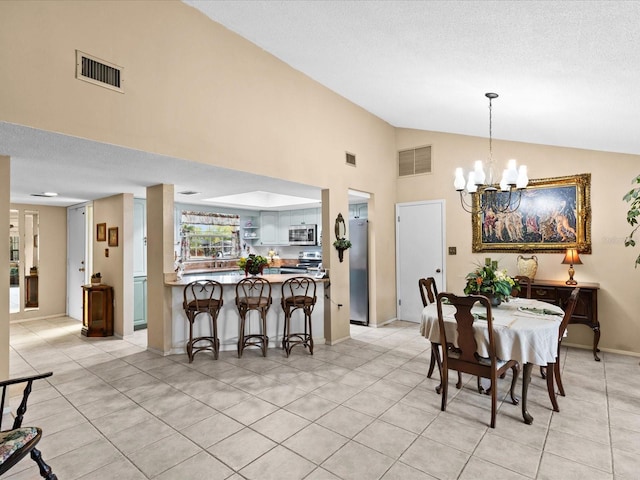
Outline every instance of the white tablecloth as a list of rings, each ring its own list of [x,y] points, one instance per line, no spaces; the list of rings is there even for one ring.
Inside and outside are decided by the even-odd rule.
[[[513,298],[508,302],[503,302],[500,306],[492,308],[493,322],[496,341],[496,353],[499,359],[506,360],[515,359],[522,365],[527,362],[537,365],[545,365],[556,361],[559,327],[562,319],[562,315],[542,315],[522,310],[532,308],[563,313],[560,307],[536,300],[517,298]],[[438,321],[437,307],[435,303],[424,308],[421,320],[421,334],[437,345],[441,342]],[[476,319],[474,323],[475,335],[478,346],[478,353],[483,357],[488,357],[488,330],[486,320]],[[443,305],[443,312],[447,337],[457,342],[456,324],[454,317],[455,308],[450,305]],[[484,313],[484,308],[474,307],[473,312]]]

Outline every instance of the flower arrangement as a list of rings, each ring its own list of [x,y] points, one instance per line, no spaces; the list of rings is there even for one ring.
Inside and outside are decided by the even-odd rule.
[[[257,274],[262,273],[263,268],[268,265],[269,261],[268,259],[259,255],[251,254],[247,257],[240,258],[238,262],[238,266],[245,271],[245,274]]]
[[[469,273],[466,277],[466,285],[464,289],[464,294],[481,294],[495,300],[495,304],[497,305],[511,295],[512,290],[520,290],[520,285],[511,277],[507,273],[506,269],[498,270],[498,261],[493,261],[489,258],[485,258],[485,265],[479,265],[477,269]]]

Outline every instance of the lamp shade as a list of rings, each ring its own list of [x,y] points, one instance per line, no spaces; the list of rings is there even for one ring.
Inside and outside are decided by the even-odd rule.
[[[562,264],[567,264],[571,265],[578,264],[582,264],[577,249],[569,248],[571,249],[567,249],[565,256],[562,262]]]

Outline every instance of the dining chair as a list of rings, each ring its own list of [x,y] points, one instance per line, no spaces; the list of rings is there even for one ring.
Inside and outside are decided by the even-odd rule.
[[[256,346],[261,348],[263,356],[266,358],[269,341],[267,334],[267,313],[272,303],[272,289],[271,284],[267,279],[260,277],[249,277],[241,280],[236,284],[236,297],[235,302],[239,313],[240,321],[239,334],[237,347],[238,353],[240,359],[246,346]],[[259,333],[245,334],[246,324],[251,311],[256,311],[259,315]]]
[[[558,339],[558,346],[557,355],[552,374],[555,381],[558,387],[558,392],[561,396],[565,396],[565,391],[562,382],[560,370],[560,352],[561,344],[569,322],[574,312],[578,299],[580,291],[580,287],[575,287],[563,307],[564,311],[564,315],[559,328]],[[555,392],[552,387],[548,392],[551,400],[554,411],[559,411]],[[541,367],[541,375],[544,369],[543,379],[549,373],[546,367]],[[552,381],[549,385],[554,385]]]
[[[520,291],[514,289],[512,292],[512,296],[524,297],[531,300],[532,289],[531,285],[532,281],[530,277],[521,275],[518,275],[513,278],[519,283],[520,287]],[[526,292],[523,296],[523,290],[526,286]]]
[[[442,292],[437,297],[437,306],[441,345],[443,346],[442,365],[441,410],[446,411],[448,387],[448,370],[454,370],[474,375],[480,378],[488,378],[491,382],[490,394],[491,398],[491,428],[495,428],[497,405],[497,379],[511,368],[513,376],[510,389],[510,394],[513,405],[517,405],[520,401],[513,395],[519,372],[519,363],[514,360],[503,360],[496,357],[496,337],[493,327],[492,311],[490,301],[487,297],[480,295],[460,296],[450,293]],[[474,322],[478,319],[487,323],[488,335],[489,340],[487,345],[488,357],[483,357],[478,354],[478,346],[475,336]],[[457,339],[448,337],[446,331],[442,305],[444,300],[455,308],[454,320],[456,324]],[[484,309],[484,315],[471,311],[474,306],[479,303]]]
[[[0,476],[6,473],[29,453],[38,466],[40,475],[47,480],[57,480],[57,477],[43,459],[40,451],[35,448],[42,437],[42,430],[38,427],[22,427],[23,418],[27,410],[28,398],[32,390],[32,385],[35,380],[51,377],[52,372],[46,373],[0,381],[0,387],[1,391],[0,412],[4,412],[7,390],[13,385],[25,384],[21,401],[16,411],[16,415],[11,429],[2,431],[2,421],[3,415],[0,415]]]

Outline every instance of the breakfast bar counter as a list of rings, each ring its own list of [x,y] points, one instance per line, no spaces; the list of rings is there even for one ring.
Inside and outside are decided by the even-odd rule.
[[[217,320],[220,351],[235,351],[237,347],[240,319],[235,302],[236,293],[235,288],[237,283],[244,278],[244,274],[237,273],[230,275],[207,275],[203,274],[193,275],[185,275],[181,280],[165,281],[165,286],[172,289],[172,333],[171,354],[177,354],[186,353],[186,344],[189,334],[189,324],[183,308],[183,297],[184,287],[194,280],[215,280],[223,285],[223,305]],[[269,349],[280,348],[282,339],[284,324],[284,313],[281,306],[282,283],[291,278],[299,276],[313,277],[309,275],[275,274],[266,274],[259,276],[271,282],[272,292],[272,303],[267,315],[267,334],[269,338]],[[312,330],[314,342],[321,345],[325,342],[324,333],[324,287],[328,279],[315,279],[317,287],[316,294],[317,301],[312,315]],[[211,334],[211,324],[208,317],[202,316],[194,323],[194,336],[207,336]],[[259,332],[259,316],[252,311],[246,324],[246,334]],[[300,331],[304,328],[302,312],[296,312],[292,320],[291,331]],[[275,354],[284,352],[272,352]]]

